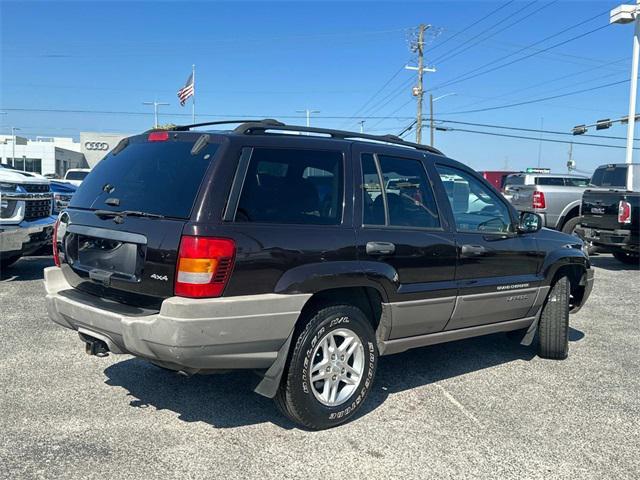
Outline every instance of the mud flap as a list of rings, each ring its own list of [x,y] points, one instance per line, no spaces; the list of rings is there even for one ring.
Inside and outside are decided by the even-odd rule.
[[[534,339],[537,332],[538,327],[540,318],[542,313],[542,307],[536,316],[534,321],[532,322],[520,343],[521,345],[526,346],[530,346]]]
[[[283,345],[278,352],[277,358],[268,370],[264,374],[262,379],[255,388],[253,391],[268,398],[273,398],[276,394],[280,384],[286,365],[288,354],[294,331],[293,329],[292,331]]]

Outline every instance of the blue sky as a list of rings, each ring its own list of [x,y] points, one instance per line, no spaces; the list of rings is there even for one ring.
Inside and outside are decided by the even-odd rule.
[[[252,115],[275,117],[291,123],[303,123],[299,109],[321,110],[312,120],[313,125],[357,129],[359,119],[365,119],[365,130],[374,133],[397,133],[410,123],[416,108],[410,92],[415,73],[400,69],[415,60],[407,45],[418,23],[432,24],[425,55],[438,71],[425,75],[425,88],[437,96],[454,93],[435,102],[436,119],[531,128],[569,132],[574,125],[627,115],[633,26],[608,25],[608,11],[620,1],[544,1],[310,2],[112,2],[0,2],[1,70],[0,122],[3,134],[15,125],[28,135],[77,136],[80,130],[135,132],[149,128],[153,122],[151,109],[141,103],[155,99],[171,104],[161,109],[160,122],[184,123],[190,121],[190,106],[180,107],[176,95],[195,63],[198,121]],[[564,172],[569,146],[540,142],[455,131],[436,132],[436,147],[477,169],[519,169],[539,164]],[[579,169],[589,171],[601,164],[624,160],[624,150],[574,145],[573,154]],[[622,83],[574,95],[512,107],[469,113],[461,112],[530,101],[618,82]],[[544,134],[543,138],[624,146],[623,140]],[[538,137],[537,133],[446,123],[453,128]],[[596,134],[625,137],[627,128],[619,125]],[[496,67],[502,67],[473,78],[466,77]],[[581,38],[550,48],[583,33]],[[356,119],[335,118],[357,115]]]

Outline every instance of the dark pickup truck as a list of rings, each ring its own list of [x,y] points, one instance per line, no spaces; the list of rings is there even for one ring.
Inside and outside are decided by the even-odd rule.
[[[639,265],[640,261],[640,164],[609,164],[598,167],[594,173],[591,182],[591,186],[583,194],[581,208],[581,224],[576,233],[601,251],[612,253],[620,261],[627,264]],[[632,187],[630,191],[627,187],[627,176],[630,172],[632,176]]]

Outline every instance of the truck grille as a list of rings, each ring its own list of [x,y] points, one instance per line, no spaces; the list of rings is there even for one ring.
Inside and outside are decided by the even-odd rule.
[[[36,193],[49,192],[50,188],[48,184],[24,184],[20,186],[25,189],[26,192],[32,193]]]
[[[25,202],[25,220],[33,220],[46,217],[51,214],[51,199],[47,199],[43,200],[29,200]]]

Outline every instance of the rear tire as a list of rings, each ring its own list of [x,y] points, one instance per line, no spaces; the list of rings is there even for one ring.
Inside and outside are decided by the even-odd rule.
[[[554,284],[543,306],[539,322],[538,334],[539,348],[539,356],[543,358],[554,359],[565,359],[568,355],[568,342],[570,287],[570,282],[568,277],[561,277]]]
[[[304,327],[297,337],[278,391],[274,399],[280,411],[293,421],[310,429],[318,430],[334,427],[351,419],[362,406],[373,384],[377,364],[378,354],[374,331],[370,322],[361,310],[351,305],[335,305],[318,310]]]
[[[613,256],[619,261],[625,264],[629,265],[633,265],[637,266],[640,265],[640,256],[625,252],[613,252]]]

